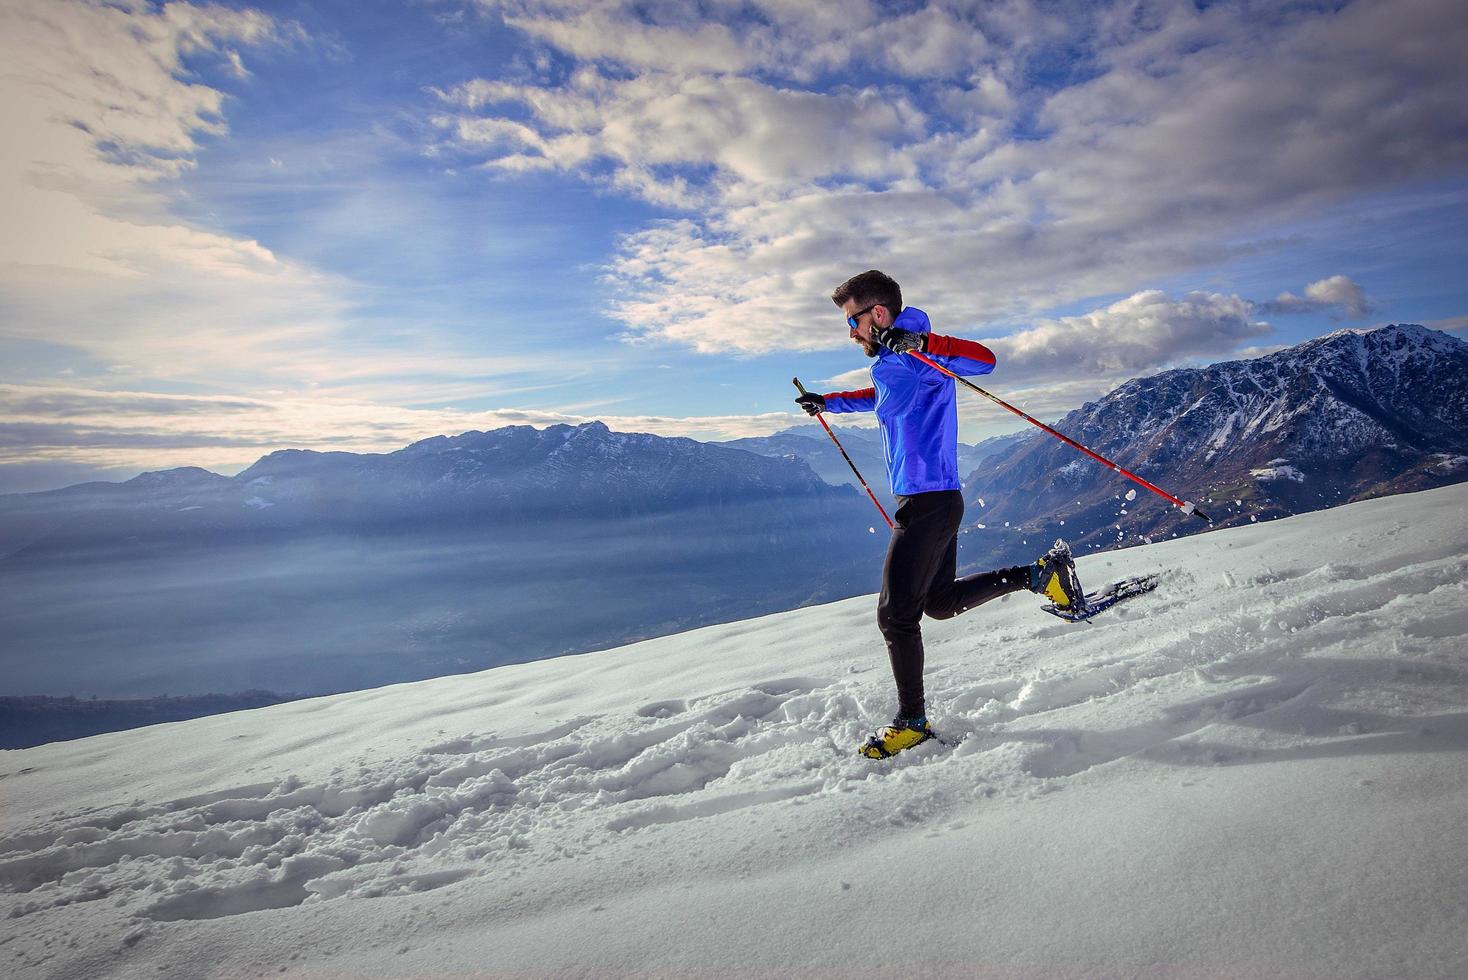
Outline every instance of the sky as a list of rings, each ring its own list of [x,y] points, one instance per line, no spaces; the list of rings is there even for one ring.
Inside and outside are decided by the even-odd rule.
[[[230,474],[277,448],[385,452],[439,433],[600,419],[615,429],[718,439],[773,433],[799,422],[791,376],[820,391],[863,386],[866,362],[828,296],[837,283],[870,267],[889,272],[940,332],[987,341],[999,357],[989,388],[1052,420],[1133,376],[1266,352],[1335,330],[1409,321],[1457,331],[1468,325],[1463,263],[1468,215],[1468,9],[1456,0],[1321,2],[1001,2],[444,0],[222,4],[0,0],[0,203],[0,492],[34,490],[188,464]],[[972,442],[1022,425],[975,396],[962,404],[960,438]]]

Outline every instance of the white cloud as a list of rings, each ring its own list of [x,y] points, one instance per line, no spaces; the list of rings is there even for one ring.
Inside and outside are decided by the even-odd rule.
[[[0,288],[14,312],[4,328],[7,337],[48,341],[58,337],[96,357],[145,362],[166,374],[240,363],[243,354],[287,335],[297,340],[327,332],[340,304],[324,277],[281,258],[257,242],[185,225],[172,217],[161,185],[193,166],[201,141],[225,136],[224,93],[192,79],[183,59],[212,54],[239,74],[244,62],[231,44],[257,45],[297,36],[261,13],[178,3],[157,7],[141,2],[110,4],[82,2],[26,3],[9,0],[0,6],[0,123],[11,136],[0,143],[0,194],[7,202],[7,233],[0,237]]]
[[[107,5],[70,0],[42,5],[9,0],[0,6],[0,43],[5,61],[3,113],[12,138],[5,141],[1,169],[7,194],[31,198],[34,190],[105,198],[127,186],[175,175],[190,166],[200,135],[217,136],[226,131],[222,116],[223,92],[184,79],[183,55],[211,51],[227,58],[219,42],[263,43],[273,37],[274,23],[262,14],[171,4],[152,13],[143,3]]]
[[[646,73],[623,79],[588,68],[577,72],[564,87],[552,88],[478,80],[441,94],[446,103],[470,111],[488,109],[491,115],[447,114],[436,119],[462,146],[483,148],[486,166],[509,170],[544,168],[574,170],[607,161],[614,166],[613,184],[655,202],[686,207],[724,197],[747,199],[765,190],[838,177],[886,181],[915,173],[915,166],[898,150],[902,141],[922,134],[925,116],[902,94],[870,88],[828,94],[775,87],[740,76]],[[529,111],[535,119],[529,124],[491,114],[507,104]],[[694,181],[678,171],[713,169],[710,181]]]
[[[737,52],[724,32],[700,33],[675,5],[594,5],[606,18],[595,53],[577,20],[588,4],[526,3],[515,7],[538,20],[537,37],[574,58],[595,59],[567,82],[487,83],[501,102],[472,102],[467,88],[454,92],[457,125],[483,120],[492,136],[476,153],[494,167],[556,166],[597,180],[610,161],[613,185],[657,203],[690,209],[675,220],[628,235],[610,270],[629,337],[667,340],[709,352],[830,348],[845,343],[822,296],[853,272],[876,265],[898,277],[916,304],[952,303],[969,322],[1019,317],[1091,296],[1130,292],[1172,274],[1251,250],[1280,225],[1356,195],[1461,173],[1468,160],[1467,20],[1452,0],[1319,7],[1245,4],[1077,5],[1061,13],[1031,2],[982,7],[930,2],[905,11],[904,33],[884,7],[856,2],[833,14],[801,12],[809,4],[759,3],[760,18],[737,21],[735,5],[698,8],[718,24],[740,24]],[[1318,286],[1316,296],[1355,317],[1369,307],[1339,286]],[[922,77],[907,107],[889,96],[881,78]],[[639,38],[652,34],[702,52],[700,65],[685,51],[660,56]],[[1036,68],[1060,79],[1072,64],[1082,81],[1035,87]]]
[[[753,67],[759,54],[728,25],[696,19],[700,11],[695,7],[666,5],[661,10],[677,15],[680,24],[646,23],[633,16],[629,5],[595,3],[572,10],[558,3],[556,13],[534,11],[535,4],[520,5],[524,13],[506,13],[505,23],[577,57],[590,60],[605,59],[634,68],[698,72],[735,72]]]
[[[1461,315],[1453,317],[1428,321],[1425,325],[1430,328],[1445,331],[1457,331],[1468,330],[1468,315]]]
[[[1108,376],[1122,378],[1152,372],[1192,358],[1231,354],[1245,342],[1271,333],[1270,325],[1253,319],[1254,304],[1239,297],[1194,292],[1175,300],[1156,290],[1140,292],[1103,308],[1086,314],[1055,319],[1011,335],[985,341],[996,354],[1007,375],[1030,379],[1048,376]]]
[[[1339,307],[1349,316],[1356,318],[1364,318],[1373,311],[1366,298],[1363,288],[1347,276],[1337,275],[1329,278],[1308,284],[1305,290],[1306,298],[1323,306],[1332,307]]]
[[[1241,297],[1195,292],[1176,299],[1154,290],[1138,293],[1088,313],[1046,320],[1013,334],[982,341],[997,355],[994,373],[973,381],[1040,419],[1054,418],[1083,402],[1101,397],[1126,380],[1195,361],[1223,355],[1246,356],[1239,346],[1273,332],[1269,325],[1254,318],[1255,304]],[[1013,429],[1013,418],[987,401],[959,391],[960,419],[965,438],[975,439]],[[828,390],[846,390],[872,384],[866,367],[832,377]]]
[[[0,359],[45,349],[51,370],[66,371],[67,387],[0,386],[0,465],[52,467],[44,472],[77,472],[76,466],[129,468],[189,465],[235,468],[281,446],[381,451],[430,435],[504,423],[463,409],[425,410],[392,406],[463,403],[523,397],[605,367],[592,351],[561,377],[547,382],[541,362],[501,351],[489,356],[466,350],[432,325],[368,319],[354,308],[375,286],[341,281],[252,240],[182,222],[171,211],[177,176],[192,167],[207,142],[228,138],[228,97],[187,69],[213,60],[219,78],[239,78],[252,50],[265,43],[299,43],[303,32],[255,12],[177,4],[0,1],[0,118],[11,137],[0,142],[0,194],[6,202],[6,234],[0,237],[0,296],[7,314],[0,326]],[[5,381],[27,377],[10,360]],[[379,215],[395,202],[376,199],[370,214]],[[237,394],[167,395],[179,389]]]
[[[1241,360],[1259,358],[1286,349],[1290,345],[1277,344],[1273,345],[1250,346],[1242,348],[1235,352],[1234,359]]]
[[[900,77],[916,79],[953,78],[971,74],[980,63],[1002,59],[1029,40],[1046,21],[1030,12],[1028,3],[925,3],[900,14],[874,0],[831,0],[818,4],[794,0],[715,1],[697,4],[619,0],[479,0],[482,7],[500,13],[508,25],[545,44],[581,60],[613,64],[639,72],[730,74],[757,72],[769,77],[808,81],[821,75],[871,65]]]
[[[74,380],[110,389],[119,378],[227,386],[246,391],[319,386],[407,398],[461,398],[514,389],[503,381],[534,365],[511,356],[476,356],[454,348],[437,331],[412,324],[375,325],[352,311],[367,287],[336,279],[253,240],[187,224],[172,214],[173,179],[191,167],[206,142],[228,138],[226,93],[203,83],[185,65],[214,57],[226,75],[238,75],[244,63],[238,47],[301,42],[303,31],[254,11],[178,3],[0,2],[0,120],[11,137],[0,142],[0,192],[7,204],[5,235],[0,236],[0,295],[8,309],[0,340],[65,349],[87,368],[72,367]]]
[[[69,386],[0,385],[0,465],[95,467],[238,466],[283,445],[370,451],[395,448],[417,438],[496,421],[462,410],[427,411],[383,406],[516,395],[543,387],[529,378],[537,362],[512,356],[475,356],[407,323],[377,324],[352,313],[351,300],[363,291],[278,254],[262,243],[185,223],[170,210],[176,177],[192,167],[206,142],[228,138],[226,93],[202,82],[186,67],[214,57],[222,78],[241,77],[251,47],[301,39],[300,31],[255,12],[177,4],[0,1],[0,120],[11,137],[0,142],[0,193],[7,204],[5,235],[0,236],[0,295],[7,310],[0,337],[10,351],[42,347],[76,363],[66,368]],[[159,390],[180,385],[240,395],[178,395]],[[577,370],[595,371],[598,358],[588,354]]]
[[[1340,274],[1307,284],[1303,298],[1288,292],[1280,294],[1276,299],[1260,306],[1263,312],[1286,314],[1336,310],[1351,318],[1362,319],[1370,315],[1374,309],[1361,286],[1349,277]]]

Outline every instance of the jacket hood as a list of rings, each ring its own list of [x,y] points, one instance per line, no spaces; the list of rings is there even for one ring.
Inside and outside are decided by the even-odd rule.
[[[926,334],[931,332],[931,325],[927,314],[920,309],[910,306],[904,308],[893,321],[893,325],[899,328],[913,332]]]

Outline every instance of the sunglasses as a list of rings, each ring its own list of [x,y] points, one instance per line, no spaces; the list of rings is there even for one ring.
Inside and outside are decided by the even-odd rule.
[[[874,309],[878,305],[882,305],[879,303],[874,303],[850,316],[848,316],[846,321],[851,331],[858,330],[858,322],[861,317]]]

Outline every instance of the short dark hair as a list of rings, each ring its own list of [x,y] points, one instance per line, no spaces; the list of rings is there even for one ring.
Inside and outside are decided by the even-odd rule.
[[[858,306],[879,305],[885,306],[893,317],[903,310],[901,288],[895,280],[878,270],[873,269],[856,275],[840,285],[832,294],[832,301],[841,308],[850,300],[855,300]]]

